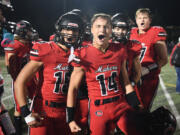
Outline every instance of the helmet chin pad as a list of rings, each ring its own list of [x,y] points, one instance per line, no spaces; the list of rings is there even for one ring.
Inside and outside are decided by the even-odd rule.
[[[112,37],[113,41],[122,42],[128,41],[127,40],[127,39],[126,35],[121,35],[114,33],[113,32]]]
[[[79,43],[78,44],[79,39],[78,41],[78,36],[68,34],[56,33],[55,36],[54,40],[56,41],[54,42],[59,42],[60,43],[68,48],[71,48],[72,46],[76,48]],[[74,37],[75,39],[75,40],[73,43],[72,41]],[[65,38],[67,38],[67,41],[65,41]]]

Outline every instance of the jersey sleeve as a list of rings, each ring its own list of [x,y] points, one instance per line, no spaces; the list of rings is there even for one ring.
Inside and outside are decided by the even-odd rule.
[[[84,65],[84,62],[83,58],[85,58],[85,48],[78,48],[80,49],[76,49],[74,53],[75,57],[71,63],[72,66],[77,67],[82,67],[83,69],[86,68],[82,65]]]
[[[48,55],[49,51],[51,50],[50,43],[46,42],[38,42],[34,43],[34,44],[30,52],[30,60],[41,61],[43,61],[43,58]]]
[[[10,53],[15,53],[19,50],[21,49],[21,45],[20,45],[16,42],[15,41],[11,41],[9,44],[8,43],[4,49],[5,52]]]
[[[154,26],[153,29],[154,27],[153,32],[154,34],[155,32],[154,43],[156,43],[158,41],[165,41],[167,36],[167,34],[164,28],[162,27]]]
[[[71,63],[72,66],[76,67],[80,67],[82,63],[80,57],[80,51],[81,53],[80,49],[76,49],[74,52],[74,58],[72,62]]]

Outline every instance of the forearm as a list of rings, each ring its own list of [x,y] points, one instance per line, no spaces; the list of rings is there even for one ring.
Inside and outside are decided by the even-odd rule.
[[[76,102],[77,92],[79,87],[84,74],[84,72],[76,68],[75,68],[73,72],[72,73],[69,86],[67,100],[67,106],[70,107],[75,107]]]
[[[31,61],[21,70],[21,71],[18,76],[15,82],[15,93],[17,97],[17,100],[20,106],[22,106],[26,104],[27,103],[26,99],[28,91],[27,93],[27,82],[29,82],[39,69],[40,68],[42,64],[41,62]]]
[[[13,80],[17,80],[16,79],[20,71],[19,65],[18,58],[14,53],[8,53],[7,56],[8,54],[7,58],[8,56],[8,61],[7,65],[8,67],[8,71],[11,76]]]
[[[79,67],[75,67],[73,72],[72,72],[69,86],[67,100],[67,106],[66,111],[67,115],[66,113],[67,117],[66,117],[67,119],[67,123],[72,123],[70,122],[74,121],[75,110],[76,100],[77,95],[77,91],[80,85],[82,79],[84,75],[84,71]]]
[[[168,62],[167,48],[166,45],[165,41],[157,41],[156,45],[155,46],[155,52],[157,55],[157,59],[156,63],[157,63],[159,68],[160,68],[167,64]]]
[[[130,92],[134,91],[134,90],[129,79],[129,78],[126,68],[126,61],[124,61],[121,68],[121,74],[123,78],[123,82],[125,87],[126,93],[126,94]]]
[[[26,83],[21,80],[23,79],[17,78],[17,82],[16,80],[14,84],[15,93],[17,101],[20,106],[20,107],[26,105],[27,103],[27,98],[26,100],[27,95],[26,88],[27,90],[26,85]]]
[[[134,83],[138,83],[141,77],[141,64],[139,59],[139,55],[138,57],[134,58],[133,63],[133,70],[134,72],[132,80],[133,79],[132,81],[134,81]]]
[[[77,91],[77,89],[75,89],[69,88],[68,92],[67,101],[67,107],[75,107],[76,103]]]
[[[168,63],[168,58],[163,58],[165,59],[159,59],[157,62],[159,68],[163,67],[164,66]]]

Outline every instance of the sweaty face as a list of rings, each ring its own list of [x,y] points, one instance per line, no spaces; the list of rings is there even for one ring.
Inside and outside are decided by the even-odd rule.
[[[62,29],[61,31],[61,35],[65,36],[64,37],[64,41],[68,43],[72,43],[76,42],[78,35],[78,31],[74,29],[75,30],[71,29]]]
[[[151,22],[151,19],[147,13],[139,13],[136,17],[136,23],[138,27],[140,33],[147,30],[150,26]]]
[[[96,19],[92,26],[91,30],[93,37],[93,43],[97,45],[102,46],[103,44],[107,44],[110,38],[112,33],[112,29],[111,24],[105,19],[100,17]]]

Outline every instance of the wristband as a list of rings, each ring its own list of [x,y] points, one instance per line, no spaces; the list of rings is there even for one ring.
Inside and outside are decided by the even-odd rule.
[[[25,105],[21,107],[20,108],[21,114],[24,118],[30,114],[31,114],[31,113],[27,105],[28,104]]]
[[[24,118],[26,123],[28,123],[34,121],[35,121],[35,119],[32,115],[32,113],[29,114],[29,115]]]
[[[154,64],[148,65],[148,67],[146,67],[150,70],[148,71],[152,71],[159,68],[158,67],[158,66],[155,62]]]
[[[133,108],[137,107],[140,103],[137,96],[135,91],[132,92],[127,94],[126,97],[128,104],[132,106]]]
[[[66,107],[66,122],[69,123],[74,120],[75,107]]]

